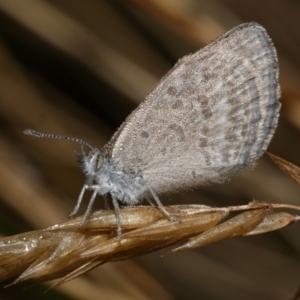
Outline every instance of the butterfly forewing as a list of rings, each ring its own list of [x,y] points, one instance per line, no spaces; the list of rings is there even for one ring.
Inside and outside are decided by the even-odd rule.
[[[275,49],[264,28],[255,23],[247,23],[232,29],[203,49],[180,60],[168,74],[164,76],[155,89],[137,109],[131,114],[111,141],[112,157],[117,169],[126,173],[140,174],[151,188],[157,192],[166,192],[174,189],[191,187],[209,182],[220,182],[244,167],[250,165],[261,156],[268,145],[276,127],[280,105],[278,101],[280,94],[278,82],[278,65]]]

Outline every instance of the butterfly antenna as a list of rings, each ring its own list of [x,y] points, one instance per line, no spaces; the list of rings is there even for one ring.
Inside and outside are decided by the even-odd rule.
[[[71,137],[58,135],[54,134],[47,134],[39,132],[34,130],[29,129],[25,129],[23,133],[27,135],[36,137],[41,138],[48,138],[59,139],[63,139],[81,144],[81,145],[86,146],[93,150],[94,149],[91,145],[84,141],[80,139]]]

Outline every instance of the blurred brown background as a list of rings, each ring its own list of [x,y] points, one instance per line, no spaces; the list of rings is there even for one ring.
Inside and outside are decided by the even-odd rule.
[[[276,154],[300,166],[300,1],[216,0],[134,0],[130,1],[72,0],[0,0],[0,229],[3,236],[53,225],[69,214],[76,202],[84,177],[77,165],[74,150],[80,151],[80,147],[73,143],[58,140],[38,139],[23,135],[22,131],[27,128],[80,138],[95,146],[103,146],[129,113],[138,105],[179,58],[199,49],[227,30],[243,22],[256,21],[264,26],[273,40],[278,51],[281,70],[282,108],[279,126],[269,149]],[[45,285],[23,290],[24,284],[0,290],[0,299],[237,299],[292,299],[300,283],[300,223],[279,231],[260,236],[227,240],[204,248],[163,258],[157,253],[129,261],[108,264],[44,295]],[[248,171],[223,185],[215,185],[192,192],[170,195],[163,198],[164,204],[187,203],[198,203],[216,206],[243,204],[256,200],[300,205],[300,187],[280,172],[270,159],[263,157],[253,171]],[[100,198],[95,206],[101,208]]]

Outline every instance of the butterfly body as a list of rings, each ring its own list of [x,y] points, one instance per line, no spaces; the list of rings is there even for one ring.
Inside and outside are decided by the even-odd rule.
[[[86,180],[85,184],[88,190],[89,189],[97,191],[97,194],[102,195],[110,194],[118,200],[125,204],[135,205],[141,200],[141,195],[147,191],[147,189],[142,176],[137,173],[127,173],[121,170],[118,170],[113,158],[108,156],[104,151],[97,149],[91,151],[88,155],[83,154],[79,154],[79,163],[81,168],[86,175]]]

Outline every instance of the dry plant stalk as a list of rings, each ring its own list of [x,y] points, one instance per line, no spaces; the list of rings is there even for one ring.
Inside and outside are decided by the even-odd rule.
[[[299,185],[300,185],[300,168],[289,162],[269,152],[266,152],[271,158],[280,168],[283,172],[291,178]]]
[[[300,210],[298,206],[257,202],[251,202],[247,205],[217,208],[201,205],[182,205],[165,207],[169,213],[180,218],[180,223],[171,221],[163,215],[159,208],[146,206],[130,207],[123,208],[121,213],[122,237],[118,238],[115,211],[98,211],[94,213],[82,224],[82,216],[61,223],[42,230],[37,230],[1,239],[0,244],[0,281],[11,277],[19,276],[12,284],[31,279],[37,282],[42,282],[57,279],[56,283],[52,287],[60,285],[85,273],[106,262],[122,260],[150,253],[181,242],[182,245],[170,251],[167,255],[190,249],[205,246],[226,238],[260,234],[280,229],[294,222],[299,221],[300,217],[281,211],[275,213],[274,209],[291,209]],[[300,184],[300,168],[268,152],[268,154],[275,162],[290,177]]]
[[[1,265],[0,274],[0,280],[20,275],[12,284],[31,279],[37,282],[41,282],[58,279],[52,287],[62,284],[85,273],[106,262],[122,260],[142,255],[182,242],[184,244],[172,250],[167,255],[207,245],[226,238],[264,233],[279,229],[299,220],[300,218],[285,212],[273,212],[277,208],[290,208],[300,210],[300,207],[266,203],[252,202],[247,205],[217,208],[200,205],[182,205],[165,207],[168,211],[181,219],[180,223],[169,221],[157,207],[144,206],[123,208],[121,214],[121,221],[123,232],[121,239],[117,238],[117,225],[114,211],[98,211],[92,214],[83,225],[81,216],[50,227],[43,230],[37,230],[5,238],[0,241],[0,261]],[[240,212],[233,217],[228,218],[233,212]],[[221,222],[226,217],[225,221]]]

